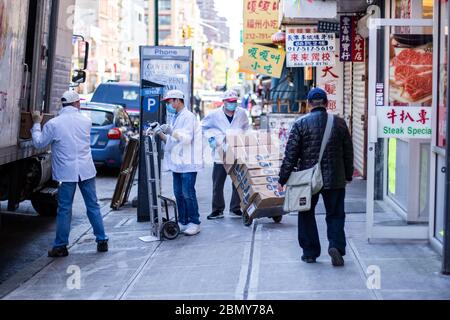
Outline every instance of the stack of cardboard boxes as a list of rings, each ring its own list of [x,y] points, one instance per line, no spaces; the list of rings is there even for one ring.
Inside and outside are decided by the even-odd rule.
[[[284,193],[280,194],[277,190],[278,175],[283,156],[280,152],[279,141],[276,136],[271,136],[267,131],[251,131],[244,134],[238,135],[227,135],[226,140],[226,150],[224,153],[224,163],[225,169],[230,176],[240,196],[242,208],[250,214],[256,210],[282,206],[284,199]]]

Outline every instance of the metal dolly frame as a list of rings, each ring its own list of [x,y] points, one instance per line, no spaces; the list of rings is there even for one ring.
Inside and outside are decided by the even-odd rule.
[[[147,186],[149,194],[149,208],[150,212],[151,236],[145,236],[138,238],[142,241],[147,242],[160,241],[164,239],[172,240],[177,238],[180,233],[180,229],[178,223],[178,214],[176,201],[170,198],[161,195],[161,182],[159,174],[158,156],[157,147],[154,134],[151,127],[146,130],[144,139],[145,157],[147,180]],[[174,207],[174,216],[173,221],[170,217],[169,210],[169,203]],[[154,189],[155,189],[157,202],[156,207],[153,203],[154,194],[153,196]],[[164,202],[165,216],[163,216],[161,202]],[[152,177],[152,163],[153,161],[154,177]],[[157,213],[155,216],[155,208]],[[151,185],[154,184],[155,188]]]

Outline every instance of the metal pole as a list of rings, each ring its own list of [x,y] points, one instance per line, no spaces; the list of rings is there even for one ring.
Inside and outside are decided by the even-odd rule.
[[[446,140],[446,149],[445,182],[445,198],[444,221],[443,250],[442,274],[450,275],[450,213],[450,176],[449,172],[450,166],[450,151],[449,147],[450,131],[450,114],[448,104],[450,97],[450,93],[447,89],[447,107]],[[447,42],[447,48],[449,48],[450,42],[450,37],[448,37]],[[450,64],[447,64],[447,75],[450,71]],[[450,5],[447,6],[448,13],[450,13]],[[447,53],[447,59],[448,57],[448,51]],[[448,80],[447,85],[448,87]]]
[[[159,0],[154,0],[154,12],[155,16],[154,21],[155,21],[154,28],[155,30],[154,35],[155,41],[154,45],[157,46],[159,45]]]

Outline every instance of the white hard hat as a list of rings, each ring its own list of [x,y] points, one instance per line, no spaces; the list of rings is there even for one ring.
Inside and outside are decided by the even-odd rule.
[[[170,99],[185,99],[184,94],[182,91],[178,90],[172,90],[168,91],[163,99],[163,101],[166,101]]]
[[[70,90],[72,91],[66,91],[63,95],[61,99],[62,103],[65,104],[70,104],[75,102],[80,101],[80,98],[78,93],[74,91]]]
[[[236,101],[238,100],[238,96],[236,92],[233,90],[229,90],[225,92],[223,96],[223,101]]]

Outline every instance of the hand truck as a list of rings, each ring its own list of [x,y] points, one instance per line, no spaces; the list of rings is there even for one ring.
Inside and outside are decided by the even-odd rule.
[[[161,196],[161,182],[159,174],[158,155],[157,147],[153,130],[151,127],[145,131],[144,138],[145,157],[147,181],[150,216],[151,232],[151,236],[144,236],[139,238],[141,241],[150,242],[166,239],[171,240],[176,239],[180,233],[180,229],[178,223],[178,215],[176,201],[167,197]],[[174,210],[174,217],[170,219],[169,210],[169,204],[173,206]],[[163,214],[161,202],[164,203],[165,214],[163,217]],[[153,202],[154,196],[154,192],[156,192],[156,206]]]

